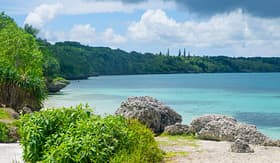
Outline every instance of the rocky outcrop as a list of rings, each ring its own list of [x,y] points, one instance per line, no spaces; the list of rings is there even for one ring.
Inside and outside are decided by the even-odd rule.
[[[267,140],[268,142],[268,138],[260,132],[259,132],[255,126],[241,123],[234,119],[230,117],[222,115],[207,115],[194,119],[191,123],[191,128],[190,130],[195,133],[196,133],[199,138],[212,140],[227,141],[234,141],[238,140],[238,139],[250,144],[264,144]]]
[[[69,81],[62,78],[58,78],[51,81],[52,82],[47,83],[47,88],[49,92],[53,93],[58,92],[62,89],[64,88],[69,84],[71,83]]]
[[[186,135],[191,134],[191,133],[190,129],[188,125],[184,125],[179,123],[174,124],[176,125],[172,125],[165,127],[164,132],[165,133],[169,134],[170,135]]]
[[[265,141],[266,142],[262,145],[266,146],[269,146],[280,147],[280,140],[269,140]]]
[[[236,140],[236,141],[231,144],[231,152],[240,153],[253,153],[254,151],[249,145],[249,144],[239,139]]]
[[[121,106],[117,109],[116,114],[118,115],[122,115],[127,118],[130,118],[137,119],[148,127],[153,131],[158,134],[163,132],[165,127],[171,125],[178,123],[181,123],[182,119],[182,117],[172,109],[168,106],[165,105],[154,98],[146,96],[142,97],[132,97],[128,98],[128,100],[121,103]]]
[[[22,111],[21,109],[22,114],[28,114],[32,113],[32,109],[30,107],[26,106],[24,107],[23,107]]]

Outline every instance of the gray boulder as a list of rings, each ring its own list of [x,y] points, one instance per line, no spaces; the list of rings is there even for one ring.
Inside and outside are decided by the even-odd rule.
[[[249,144],[239,139],[236,140],[236,141],[231,144],[231,152],[240,153],[253,153],[254,151],[249,145]]]
[[[57,78],[53,80],[52,81],[47,83],[47,88],[49,92],[53,93],[58,92],[62,89],[64,88],[69,84],[71,83],[69,81],[62,78]]]
[[[184,125],[179,123],[174,124],[176,125],[172,125],[165,127],[164,132],[170,135],[186,135],[191,134],[190,129],[189,131],[189,127],[188,125]]]
[[[137,119],[142,123],[144,124],[153,131],[158,134],[163,132],[165,127],[177,123],[181,123],[182,119],[182,117],[172,109],[168,106],[167,106],[160,102],[156,99],[148,96],[143,96],[139,97],[131,97],[127,99],[127,101],[122,102],[120,107],[119,107],[115,113],[115,114],[119,115],[123,115],[124,117],[129,118]]]
[[[266,146],[269,146],[280,147],[280,140],[269,140],[265,141],[266,142],[262,145]]]
[[[258,131],[255,125],[251,125],[242,123],[237,123],[236,128],[236,134],[237,132],[235,139],[239,139],[245,141],[243,142],[248,142],[250,144],[262,145],[269,140],[269,138],[265,136],[265,135]]]
[[[241,123],[236,120],[233,118],[227,116],[221,115],[207,115],[194,119],[191,123],[191,131],[197,134],[199,138],[205,139],[223,141],[235,141],[238,139],[250,144],[264,144],[268,139],[265,135],[259,132],[255,126]]]
[[[23,113],[21,114],[28,114],[32,113],[32,109],[30,107],[26,106],[24,107],[23,107],[21,112]]]

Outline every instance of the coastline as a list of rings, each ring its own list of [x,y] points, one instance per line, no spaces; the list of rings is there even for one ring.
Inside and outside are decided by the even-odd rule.
[[[280,162],[280,148],[276,147],[256,146],[257,145],[252,146],[255,152],[253,153],[233,153],[229,151],[231,142],[219,141],[195,140],[191,140],[187,139],[180,141],[180,145],[174,140],[168,140],[168,144],[162,142],[167,140],[163,137],[156,137],[156,141],[159,143],[160,147],[163,151],[167,153],[165,160],[166,163],[183,163],[187,162],[196,163],[210,163],[214,162],[227,163],[264,163],[262,162],[271,163],[275,163]],[[18,143],[2,144],[0,142],[0,162],[23,162],[22,157],[22,149]]]
[[[280,147],[269,147],[263,146],[251,145],[255,152],[253,153],[236,153],[230,152],[230,148],[231,142],[220,141],[220,142],[215,141],[199,140],[195,140],[195,145],[191,144],[191,145],[179,145],[181,144],[188,143],[188,140],[181,140],[180,144],[177,144],[173,142],[168,143],[168,145],[164,144],[159,146],[167,153],[171,152],[174,154],[170,157],[165,158],[166,163],[183,163],[187,162],[194,163],[248,163],[276,163],[280,162],[280,157],[278,157],[280,154]],[[155,138],[159,141],[164,141],[164,138]]]

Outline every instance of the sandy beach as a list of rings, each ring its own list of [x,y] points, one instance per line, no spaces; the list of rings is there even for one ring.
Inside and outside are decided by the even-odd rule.
[[[191,140],[182,138],[169,140],[169,137],[156,137],[156,139],[159,143],[162,150],[164,150],[167,154],[164,162],[171,163],[218,163],[216,162],[223,163],[280,163],[280,148],[276,147],[251,146],[255,152],[253,153],[234,153],[230,152],[230,142],[221,142],[201,140]],[[11,144],[0,144],[0,162],[3,163],[22,162],[22,149],[18,143],[13,143]]]
[[[231,142],[222,142],[199,140],[187,140],[181,139],[174,141],[170,141],[164,137],[158,137],[156,138],[160,145],[163,150],[167,153],[172,152],[172,156],[165,159],[165,162],[178,163],[187,163],[185,162],[192,163],[280,163],[280,148],[278,147],[251,146],[255,152],[253,153],[236,153],[230,152],[230,148]]]
[[[23,162],[22,159],[22,150],[19,144],[17,143],[7,143],[9,144],[0,143],[0,163],[19,163]]]

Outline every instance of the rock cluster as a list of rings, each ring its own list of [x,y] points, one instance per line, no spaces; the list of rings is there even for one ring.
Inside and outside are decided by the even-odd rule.
[[[197,134],[199,138],[212,140],[227,141],[234,141],[238,140],[238,139],[250,144],[255,144],[257,145],[264,144],[268,139],[265,135],[258,131],[256,127],[255,126],[241,123],[234,119],[230,117],[222,115],[207,115],[194,119],[191,123],[191,131],[192,131]]]
[[[163,132],[163,131],[171,135],[175,135],[194,134],[202,139],[222,141],[227,141],[234,142],[232,146],[232,151],[239,152],[250,152],[248,144],[259,145],[276,146],[280,146],[280,141],[275,141],[271,140],[263,134],[257,130],[256,126],[242,123],[231,117],[222,115],[207,115],[199,117],[195,119],[191,122],[190,126],[181,124],[182,118],[181,116],[169,107],[160,102],[156,99],[148,96],[142,97],[131,97],[126,101],[122,102],[120,107],[117,109],[116,114],[129,118],[137,119],[151,129],[155,133],[159,134]]]
[[[156,133],[158,134],[163,132],[165,127],[171,125],[178,123],[181,123],[182,119],[182,117],[172,109],[168,106],[167,106],[160,102],[156,99],[148,96],[142,96],[140,97],[131,97],[127,99],[127,101],[122,102],[120,107],[119,107],[115,113],[115,114],[119,115],[123,115],[125,117],[130,118],[137,119],[141,122],[147,125],[147,127],[151,129]]]
[[[231,152],[240,153],[253,153],[254,151],[249,145],[249,144],[239,139],[238,139],[233,143],[231,145]]]
[[[164,132],[170,135],[184,135],[191,134],[190,129],[191,128],[187,125],[185,125],[178,123],[174,124],[176,125],[172,125],[165,127]]]

